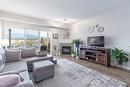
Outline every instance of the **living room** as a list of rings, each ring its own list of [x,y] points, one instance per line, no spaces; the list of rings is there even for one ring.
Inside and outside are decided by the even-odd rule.
[[[69,86],[76,87],[130,87],[129,77],[130,73],[130,56],[129,58],[130,50],[129,33],[130,11],[129,13],[130,5],[130,0],[112,0],[106,1],[86,0],[72,0],[68,1],[64,0],[53,0],[55,1],[47,0],[45,1],[41,0],[37,1],[31,0],[27,1],[23,0],[19,1],[17,0],[13,1],[5,0],[1,0],[0,3],[0,81],[1,79],[0,87],[71,87]]]

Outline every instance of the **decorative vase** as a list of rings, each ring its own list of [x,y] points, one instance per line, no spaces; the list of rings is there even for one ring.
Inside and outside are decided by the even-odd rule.
[[[79,56],[79,45],[81,44],[75,44],[76,48],[76,56]]]
[[[119,60],[116,62],[120,65],[122,65],[123,62],[120,60]]]
[[[79,59],[79,56],[76,56],[76,59]]]
[[[115,64],[120,65],[122,65],[123,62],[120,60],[115,60]]]
[[[76,55],[72,54],[70,55],[73,57]]]

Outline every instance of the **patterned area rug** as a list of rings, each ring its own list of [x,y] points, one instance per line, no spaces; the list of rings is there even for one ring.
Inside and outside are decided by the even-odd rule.
[[[65,59],[60,59],[62,60],[58,60],[58,63],[55,68],[55,75],[54,77],[40,82],[36,84],[35,83],[35,87],[126,87],[127,85],[127,84],[121,81],[115,79],[111,77],[105,75],[93,70],[78,64]]]

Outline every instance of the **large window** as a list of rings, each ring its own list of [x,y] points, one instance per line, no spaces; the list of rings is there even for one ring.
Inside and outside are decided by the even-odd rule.
[[[38,48],[39,44],[39,31],[35,30],[25,30],[25,35],[26,43],[26,47],[34,47]]]
[[[14,48],[22,48],[26,45],[23,44],[25,44],[24,41],[24,30],[22,29],[12,29],[11,32],[11,47]]]
[[[26,45],[23,44],[25,44],[24,41],[24,30],[22,29],[18,29],[14,28],[12,29],[11,30],[11,48],[22,48]],[[4,41],[5,39],[8,45],[9,45],[8,41],[9,43],[9,30],[7,27],[5,30],[4,37]],[[7,45],[7,47],[8,47],[8,46]]]
[[[15,28],[11,28],[11,48],[25,48],[25,47],[29,48],[33,47],[38,48],[41,46],[45,46],[47,47],[47,51],[50,52],[50,42],[51,34],[52,33],[43,31],[35,30],[20,29]],[[6,47],[9,47],[9,28],[6,28],[4,32],[4,38],[8,44]]]

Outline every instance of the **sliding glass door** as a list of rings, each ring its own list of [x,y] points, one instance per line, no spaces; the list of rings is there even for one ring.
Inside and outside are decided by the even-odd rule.
[[[33,47],[38,48],[39,46],[39,31],[35,30],[25,30],[25,39],[26,47],[28,48]]]
[[[46,50],[49,54],[50,52],[50,45],[51,33],[50,32],[40,31],[40,46],[43,46],[47,48]],[[44,48],[44,50],[45,50],[45,49]]]

